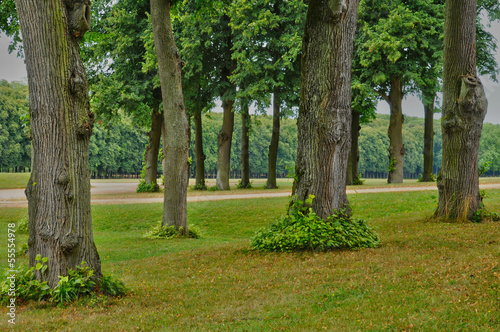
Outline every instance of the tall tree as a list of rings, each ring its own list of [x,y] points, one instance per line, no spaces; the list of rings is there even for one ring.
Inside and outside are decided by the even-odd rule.
[[[162,94],[164,114],[165,130],[163,149],[165,156],[164,179],[165,183],[164,198],[163,225],[170,225],[187,233],[187,197],[188,175],[189,128],[183,98],[181,72],[183,64],[176,46],[172,29],[170,14],[171,0],[151,0],[151,19]]]
[[[32,172],[26,191],[29,207],[29,260],[31,267],[36,264],[35,256],[39,254],[48,258],[48,268],[42,276],[38,271],[36,278],[46,280],[52,288],[58,283],[60,275],[67,275],[69,269],[73,269],[85,260],[99,278],[101,274],[101,264],[93,238],[90,201],[89,142],[94,121],[94,114],[90,112],[87,77],[80,55],[80,41],[90,26],[90,6],[88,1],[76,0],[63,1],[59,0],[49,0],[41,6],[37,3],[25,0],[15,0],[22,33],[28,75],[32,142]]]
[[[237,96],[257,101],[258,109],[263,110],[270,106],[272,93],[273,127],[268,156],[268,176],[266,188],[277,188],[276,180],[280,127],[280,119],[286,115],[285,111],[298,106],[300,70],[300,40],[302,36],[306,10],[306,6],[302,0],[285,1],[281,0],[259,0],[251,1],[237,0],[232,3],[230,15],[232,19],[231,24],[234,34],[234,57],[237,61],[237,66],[232,77],[233,81],[240,85],[244,83],[246,89],[239,89]]]
[[[441,42],[439,40],[443,12],[441,6],[433,0],[395,1],[386,0],[382,1],[362,0],[360,7],[360,32],[356,40],[361,65],[365,68],[360,76],[361,81],[370,85],[382,99],[390,105],[391,118],[388,133],[390,139],[389,154],[388,183],[399,183],[403,181],[404,158],[405,150],[403,142],[402,131],[404,119],[402,108],[402,99],[409,93],[417,93],[426,67],[421,65],[421,59],[426,59],[427,63],[434,63],[440,61]]]
[[[159,188],[157,183],[158,161],[161,133],[163,125],[163,113],[161,107],[162,98],[156,63],[150,68],[143,64],[149,47],[153,48],[153,38],[146,38],[152,33],[148,14],[150,10],[149,1],[145,0],[138,1],[122,0],[112,4],[107,0],[102,0],[94,2],[98,7],[94,14],[94,27],[85,37],[84,49],[87,54],[84,60],[89,73],[91,88],[91,105],[98,118],[108,122],[120,117],[121,111],[133,118],[138,126],[144,127],[148,140],[144,153],[144,181],[158,192]]]
[[[346,193],[346,175],[348,158],[350,147],[351,105],[351,71],[353,44],[358,6],[358,0],[344,1],[331,1],[311,0],[308,6],[302,50],[301,93],[298,122],[298,145],[295,178],[293,189],[294,200],[306,201],[309,195],[315,195],[311,208],[321,218],[327,218],[336,209],[346,208],[348,204]]]
[[[483,122],[487,109],[487,102],[482,84],[477,76],[476,61],[476,30],[477,0],[446,0],[444,36],[443,100],[443,111],[441,124],[443,145],[442,162],[442,167],[438,177],[439,201],[436,216],[452,219],[473,219],[477,211],[481,208],[482,198],[479,192],[478,152]]]

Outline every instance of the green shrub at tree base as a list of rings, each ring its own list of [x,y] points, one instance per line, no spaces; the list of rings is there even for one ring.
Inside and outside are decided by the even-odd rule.
[[[188,231],[187,235],[183,233],[182,229],[177,230],[174,226],[163,226],[161,220],[157,225],[151,228],[148,232],[144,234],[143,238],[156,239],[163,239],[184,238],[182,237],[189,238],[194,238],[196,239],[201,238],[201,233],[195,226],[191,225],[188,226]]]
[[[47,269],[47,257],[42,258],[39,254],[36,258],[37,263],[35,267],[22,267],[16,271],[15,287],[15,291],[12,291],[12,273],[10,270],[5,273],[5,277],[0,284],[0,304],[8,304],[14,293],[17,300],[21,302],[32,301],[48,301],[60,306],[74,301],[81,298],[99,293],[110,296],[118,296],[126,294],[128,290],[122,281],[117,279],[112,276],[104,276],[97,282],[94,274],[94,270],[87,266],[85,261],[81,265],[68,271],[68,276],[59,276],[59,282],[53,290],[48,286],[46,281],[41,282],[35,278],[35,271],[42,273]]]
[[[140,182],[136,190],[137,193],[152,192],[159,192],[160,190],[160,188],[158,184],[152,183],[149,184],[144,181],[145,180],[140,180]]]
[[[313,212],[311,208],[304,206],[304,202],[296,200],[293,204],[288,214],[266,228],[260,229],[252,239],[251,244],[252,248],[261,251],[266,251],[283,252],[313,250],[316,251],[326,251],[336,249],[354,249],[376,247],[380,245],[380,236],[373,230],[362,220],[358,220],[350,217],[341,211],[337,211],[325,220],[321,219]],[[310,205],[314,196],[310,195],[305,205]]]

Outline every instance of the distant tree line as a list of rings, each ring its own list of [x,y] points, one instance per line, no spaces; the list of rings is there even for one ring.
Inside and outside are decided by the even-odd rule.
[[[122,115],[109,122],[96,122],[90,142],[90,169],[92,177],[105,178],[126,176],[139,177],[144,165],[144,151],[148,141],[145,128],[137,125],[128,116]],[[0,168],[2,172],[29,171],[31,166],[30,155],[29,125],[26,116],[28,112],[27,87],[24,83],[0,81]],[[389,139],[387,133],[389,115],[378,115],[374,121],[363,126],[360,132],[359,143],[360,154],[359,171],[362,177],[383,178],[387,176],[387,164]],[[273,118],[267,115],[251,115],[249,139],[250,143],[250,177],[255,178],[267,178],[268,160],[268,147],[272,136]],[[419,177],[423,170],[423,150],[424,120],[416,117],[406,117],[403,132],[405,149],[404,172],[406,178]],[[286,118],[282,119],[277,162],[277,177],[293,176],[297,147],[297,128],[295,119]],[[486,176],[500,176],[500,125],[484,123],[479,154],[479,163]],[[217,139],[223,113],[208,112],[202,116],[205,162],[205,172],[208,178],[215,178],[217,170]],[[231,176],[239,179],[241,170],[240,156],[241,150],[241,117],[235,117],[234,139],[231,154]],[[439,171],[441,163],[441,133],[438,129],[435,133],[434,146],[434,174]],[[190,171],[191,178],[196,172],[196,159],[194,151],[194,122],[192,125],[190,153],[192,160]],[[161,160],[158,160],[158,175],[162,174]],[[439,120],[435,120],[434,127],[439,127]]]

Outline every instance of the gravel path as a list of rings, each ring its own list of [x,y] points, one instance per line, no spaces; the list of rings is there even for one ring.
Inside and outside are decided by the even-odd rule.
[[[161,203],[164,197],[115,197],[98,197],[94,195],[111,194],[126,194],[135,193],[137,183],[92,183],[91,195],[95,196],[91,199],[91,204],[126,204],[149,203]],[[272,192],[268,193],[232,194],[222,194],[191,196],[186,197],[188,202],[212,201],[220,200],[235,199],[267,198],[274,197],[284,197],[289,196],[292,192]],[[24,193],[24,189],[2,189],[0,192],[0,208],[27,207],[27,201]],[[437,190],[436,186],[415,186],[413,187],[395,187],[367,188],[351,189],[347,190],[347,194],[364,193],[399,192],[420,191]],[[500,189],[500,183],[493,183],[491,184],[481,184],[480,189]]]

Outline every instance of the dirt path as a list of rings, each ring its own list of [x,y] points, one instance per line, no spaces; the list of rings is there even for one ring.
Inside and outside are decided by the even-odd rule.
[[[103,195],[110,195],[131,194],[135,193],[137,183],[92,183],[92,192],[91,204],[131,204],[154,203],[160,203],[164,200],[162,196],[150,197],[103,197]],[[228,194],[226,193],[221,193],[210,195],[190,196],[186,197],[188,202],[212,201],[234,199],[268,198],[273,197],[284,197],[289,196],[292,192],[270,192],[268,193]],[[27,201],[24,193],[24,189],[4,189],[0,191],[0,208],[11,208],[18,207],[22,208],[27,207]],[[412,187],[393,187],[371,188],[348,189],[346,194],[366,193],[399,192],[437,190],[436,186],[414,186]],[[500,183],[491,183],[489,184],[480,184],[480,189],[500,189]]]

